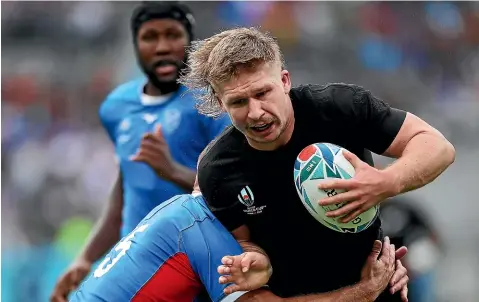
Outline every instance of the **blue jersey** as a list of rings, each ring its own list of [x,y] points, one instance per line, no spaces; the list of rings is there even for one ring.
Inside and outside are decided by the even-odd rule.
[[[183,195],[174,197],[153,209],[130,234],[117,243],[94,272],[73,295],[70,301],[112,302],[133,301],[159,301],[192,302],[205,288],[212,301],[234,301],[246,292],[239,292],[226,296],[222,293],[226,285],[219,285],[217,268],[221,263],[221,258],[226,255],[238,255],[242,253],[241,247],[228,231],[223,227],[206,206],[203,198],[190,195]]]
[[[130,157],[137,153],[143,135],[147,132],[154,131],[156,125],[161,124],[164,137],[169,147],[173,159],[180,164],[192,169],[196,169],[197,160],[199,155],[212,139],[231,123],[227,116],[217,119],[210,118],[200,114],[195,107],[195,100],[193,96],[185,87],[181,86],[179,91],[169,96],[154,97],[143,95],[143,88],[146,82],[143,78],[120,86],[110,93],[100,108],[99,113],[102,122],[115,146],[115,152],[119,161],[120,169],[123,179],[123,218],[122,235],[129,233],[141,220],[150,211],[161,202],[166,200],[176,195],[185,193],[180,187],[157,176],[155,172],[146,163],[130,161]]]

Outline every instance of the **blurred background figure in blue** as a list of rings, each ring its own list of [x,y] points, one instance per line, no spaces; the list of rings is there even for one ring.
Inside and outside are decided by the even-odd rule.
[[[442,132],[456,147],[456,162],[432,184],[384,205],[383,221],[387,232],[402,230],[396,236],[411,248],[406,260],[413,279],[410,286],[410,302],[449,301],[477,302],[479,291],[479,229],[476,225],[479,203],[473,190],[478,184],[479,153],[479,2],[260,2],[186,2],[197,19],[196,37],[205,38],[223,29],[239,25],[259,26],[277,36],[296,84],[339,82],[356,83],[370,89],[393,106],[416,113]],[[131,41],[129,18],[137,2],[2,2],[2,166],[2,302],[47,301],[56,280],[76,256],[103,207],[118,173],[113,147],[101,126],[98,116],[99,105],[113,88],[140,75]],[[423,213],[424,227],[411,221],[399,228],[401,214]],[[408,225],[420,230],[424,235],[413,237]],[[387,164],[387,160],[377,157],[378,166]]]

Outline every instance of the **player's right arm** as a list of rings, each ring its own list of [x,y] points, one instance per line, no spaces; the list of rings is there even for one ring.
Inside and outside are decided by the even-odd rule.
[[[218,179],[222,179],[223,177],[215,175],[215,169],[207,166],[205,157],[210,150],[221,138],[217,138],[210,143],[199,155],[197,167],[197,173],[194,184],[193,193],[197,194],[201,193],[204,197],[210,209],[218,219],[231,233],[243,249],[244,252],[258,252],[267,256],[266,252],[262,248],[250,241],[250,232],[246,222],[246,218],[232,190],[223,186],[218,186],[213,180]],[[235,202],[229,203],[230,199]]]
[[[262,254],[269,258],[265,251],[260,247],[256,244],[250,241],[250,234],[248,226],[245,224],[241,224],[241,220],[237,220],[241,225],[231,231],[231,228],[235,224],[226,224],[226,227],[237,241],[240,245],[244,252],[257,252]],[[197,173],[194,185],[192,194],[195,195],[201,194],[204,195],[201,191],[199,183],[199,178]],[[217,209],[212,209],[216,217],[221,216],[225,216],[221,210]],[[211,190],[205,190],[205,193],[215,200],[216,200],[217,196],[213,196]],[[205,154],[206,149],[200,154],[198,162],[202,160]],[[249,269],[250,262],[246,262],[245,268]],[[222,221],[222,217],[218,219],[225,225]],[[205,196],[206,201],[207,197]],[[199,169],[199,162],[198,167]]]
[[[88,262],[93,263],[100,259],[108,251],[113,247],[120,238],[120,230],[122,222],[123,196],[123,181],[121,169],[119,169],[118,175],[111,192],[108,204],[94,228],[88,241],[79,258]],[[99,112],[99,118],[108,136],[114,145],[116,141],[116,130],[121,119],[116,109],[118,106],[118,91],[115,90],[108,95],[106,99],[100,107]]]
[[[80,256],[80,258],[87,262],[93,263],[100,259],[105,253],[113,247],[120,238],[120,230],[122,222],[123,195],[122,178],[121,171],[120,173],[119,171],[117,179],[113,187],[108,204],[95,226],[87,243]]]
[[[201,169],[201,162],[208,149],[208,147],[199,155],[197,170],[205,172],[206,175],[201,175],[197,174],[194,185],[193,194],[202,194],[207,202],[209,207],[215,215],[218,220],[228,229],[239,244],[244,252],[255,252],[265,255],[269,263],[269,257],[265,251],[259,246],[250,240],[250,232],[245,219],[244,214],[237,204],[225,204],[222,202],[229,200],[235,200],[235,196],[231,195],[231,190],[219,189],[211,190],[211,187],[216,187],[216,184],[210,185],[205,181],[201,188],[200,182],[200,178],[204,179],[216,179],[208,177],[210,172],[208,169]],[[241,261],[242,269],[250,270],[251,261],[250,261]],[[224,254],[224,256],[229,255],[233,255],[231,254]]]

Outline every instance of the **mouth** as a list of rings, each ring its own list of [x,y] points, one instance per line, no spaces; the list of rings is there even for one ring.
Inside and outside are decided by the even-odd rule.
[[[273,123],[274,122],[269,122],[271,123],[266,123],[260,124],[253,126],[248,127],[253,131],[257,133],[263,133],[270,129],[272,127]]]
[[[171,75],[178,72],[178,67],[175,63],[175,62],[169,60],[167,61],[163,60],[158,62],[154,65],[153,69],[156,75],[162,77]]]
[[[177,68],[175,65],[169,64],[171,65],[165,65],[159,66],[155,68],[155,73],[160,76],[167,76],[177,72]]]

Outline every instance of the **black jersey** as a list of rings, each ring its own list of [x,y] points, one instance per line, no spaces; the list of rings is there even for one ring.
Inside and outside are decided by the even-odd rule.
[[[233,127],[229,128],[208,147],[198,166],[198,179],[201,190],[210,208],[220,221],[231,231],[242,225],[247,225],[251,233],[251,240],[263,248],[270,257],[274,272],[269,284],[274,293],[284,297],[296,295],[330,291],[359,281],[361,269],[372,248],[373,241],[382,237],[380,219],[376,220],[367,230],[356,234],[346,234],[333,231],[316,221],[304,207],[295,188],[293,174],[295,159],[302,149],[311,143],[328,142],[344,147],[369,164],[373,164],[371,151],[380,154],[388,148],[397,134],[406,116],[405,112],[390,107],[359,86],[342,84],[331,84],[326,86],[310,85],[293,88],[290,93],[294,111],[295,125],[291,140],[285,145],[274,151],[260,151],[251,147],[243,134]]]

